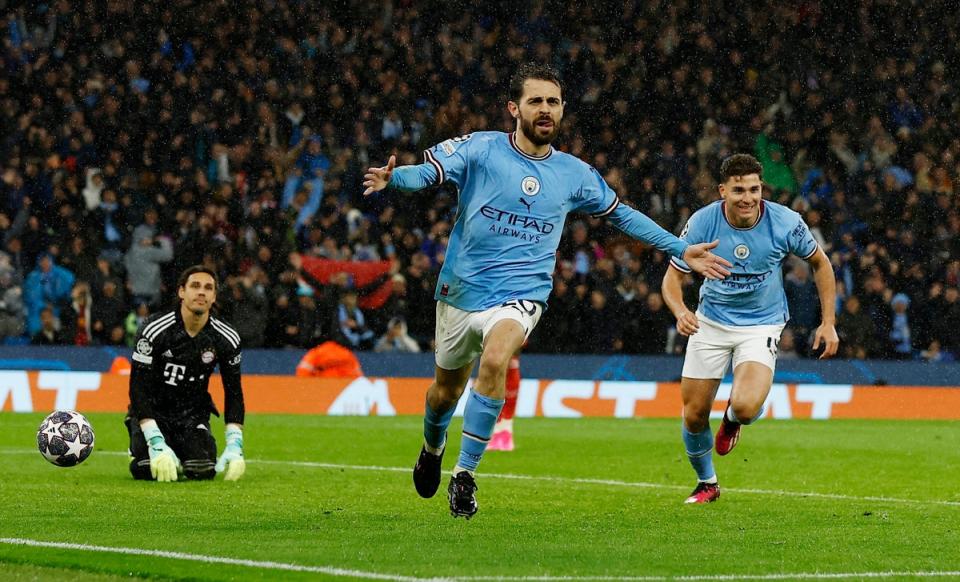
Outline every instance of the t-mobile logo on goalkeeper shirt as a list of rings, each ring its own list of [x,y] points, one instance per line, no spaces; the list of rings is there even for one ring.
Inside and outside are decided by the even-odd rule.
[[[167,363],[163,373],[166,380],[166,384],[174,386],[178,386],[177,382],[183,380],[186,368],[185,366],[172,363]]]

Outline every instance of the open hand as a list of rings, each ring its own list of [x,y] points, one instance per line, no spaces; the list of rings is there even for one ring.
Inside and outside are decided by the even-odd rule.
[[[368,168],[367,172],[364,176],[363,184],[366,188],[362,195],[367,196],[374,192],[383,190],[389,182],[396,164],[396,156],[391,156],[386,166],[374,168]]]
[[[712,253],[711,249],[716,248],[719,243],[719,239],[712,242],[695,244],[689,246],[684,253],[682,258],[687,265],[694,271],[702,275],[708,279],[721,280],[730,274],[726,267],[731,267],[732,265],[729,261]]]

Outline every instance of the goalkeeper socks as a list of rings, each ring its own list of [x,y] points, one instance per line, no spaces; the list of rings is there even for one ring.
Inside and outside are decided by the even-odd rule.
[[[498,416],[504,404],[503,400],[490,398],[471,391],[467,401],[464,413],[464,420],[460,454],[458,460],[457,467],[469,471],[475,471],[489,442]]]
[[[688,458],[700,481],[709,482],[716,482],[716,477],[712,457],[712,451],[714,439],[709,426],[703,431],[698,433],[692,433],[682,426],[682,436]]]
[[[512,421],[515,413],[521,378],[520,371],[519,357],[513,356],[510,360],[506,374],[505,391],[505,402],[499,418],[499,422]]]
[[[441,412],[434,411],[431,407],[427,401],[425,404],[424,427],[424,439],[427,451],[438,456],[442,451],[444,447],[446,436],[446,432],[456,409],[455,405],[450,407],[448,410]]]

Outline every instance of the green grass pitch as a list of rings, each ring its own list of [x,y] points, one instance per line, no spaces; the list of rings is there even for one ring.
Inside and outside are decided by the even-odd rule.
[[[421,418],[381,418],[248,415],[245,436],[248,469],[241,482],[134,483],[127,472],[126,435],[119,414],[91,414],[98,448],[83,465],[65,470],[48,464],[35,449],[35,430],[44,415],[0,413],[0,580],[313,580],[337,577],[377,579],[636,579],[904,579],[916,576],[960,577],[960,423],[950,422],[888,421],[763,421],[746,429],[736,451],[716,461],[723,492],[719,503],[693,507],[681,503],[696,482],[680,443],[679,420],[517,419],[515,453],[488,452],[478,475],[480,511],[472,521],[452,518],[448,513],[444,482],[435,499],[419,499],[409,473],[420,446]],[[443,468],[452,468],[460,441],[452,437]],[[222,445],[222,424],[213,428]],[[460,435],[457,420],[450,435]],[[53,547],[37,543],[78,544]]]

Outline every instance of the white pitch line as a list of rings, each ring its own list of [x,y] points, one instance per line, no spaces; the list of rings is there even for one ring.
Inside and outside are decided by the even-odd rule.
[[[724,488],[724,491],[745,494],[831,499],[853,501],[889,502],[893,503],[954,506],[960,506],[960,501],[932,500],[924,500],[875,496],[856,496],[840,494],[744,488]],[[637,488],[676,490],[688,491],[689,486],[645,482],[635,482],[594,478],[524,475],[504,473],[483,473],[479,474],[484,478],[494,478],[516,480],[539,481]],[[366,471],[399,472],[411,472],[411,467],[397,467],[354,465],[300,461],[252,460],[247,460],[259,464],[289,465],[306,467]]]
[[[333,576],[350,577],[401,582],[421,582],[427,580],[439,580],[364,571],[325,566],[307,566],[289,563],[243,559],[188,553],[124,547],[103,546],[72,543],[49,542],[22,538],[0,538],[0,543],[11,545],[118,554],[155,557],[215,564],[222,564],[262,569],[324,574]]]
[[[725,492],[743,494],[855,501],[960,507],[960,501],[936,500],[926,500],[877,496],[858,496],[842,494],[747,488],[723,488]],[[685,485],[676,485],[648,482],[636,482],[595,478],[526,475],[503,473],[485,473],[481,473],[483,478],[535,481],[636,488],[686,491],[690,488]],[[295,466],[326,469],[406,473],[411,471],[411,467],[395,467],[371,465],[357,465],[317,462],[252,459],[248,458],[246,462],[256,464]],[[24,449],[0,448],[0,454],[36,454],[35,451]],[[127,452],[111,451],[97,451],[101,455],[117,455],[127,456]]]
[[[888,571],[886,572],[852,572],[836,573],[816,572],[755,575],[745,574],[709,575],[647,576],[533,576],[513,577],[477,576],[457,577],[455,581],[462,582],[500,581],[505,582],[575,582],[598,581],[623,582],[668,582],[672,581],[683,582],[691,581],[719,582],[745,580],[795,580],[799,579],[816,580],[851,579],[878,578],[876,579],[911,577],[917,578],[940,577],[960,577],[960,571]]]
[[[584,582],[588,581],[641,582],[694,581],[721,582],[743,580],[791,580],[798,579],[817,580],[910,577],[960,577],[960,571],[923,571],[849,572],[840,573],[810,572],[756,575],[744,574],[659,576],[464,576],[445,578],[425,578],[372,572],[324,566],[308,566],[289,563],[231,558],[219,556],[125,547],[118,547],[44,541],[20,538],[0,538],[0,544],[153,557],[255,568],[259,569],[324,574],[334,576],[403,582],[470,582],[491,581],[514,582]]]

